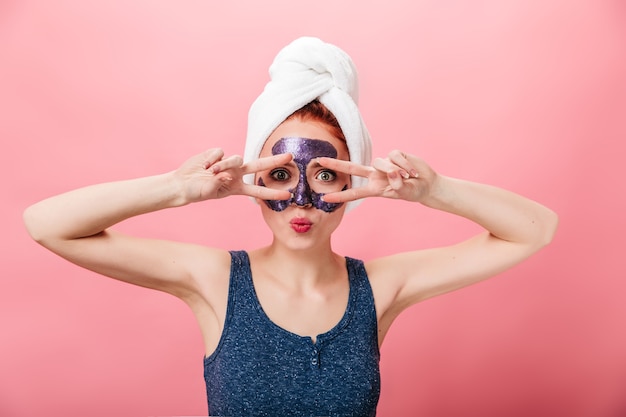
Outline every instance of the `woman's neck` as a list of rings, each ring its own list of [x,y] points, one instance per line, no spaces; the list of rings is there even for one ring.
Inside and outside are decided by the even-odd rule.
[[[329,244],[315,248],[301,249],[296,250],[275,244],[250,252],[251,262],[256,264],[255,266],[267,271],[276,271],[271,274],[277,276],[282,275],[290,277],[298,276],[299,278],[295,284],[299,286],[315,286],[332,280],[339,275],[337,271],[345,271],[345,258],[333,252]]]

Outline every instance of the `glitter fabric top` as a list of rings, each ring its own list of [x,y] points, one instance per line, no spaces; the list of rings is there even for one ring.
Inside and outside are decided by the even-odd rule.
[[[217,348],[214,353],[204,359],[204,373],[210,415],[238,417],[259,416],[273,416],[312,417],[316,416],[351,417],[375,416],[380,390],[379,352],[377,337],[377,323],[373,295],[362,261],[346,257],[350,288],[347,308],[339,323],[329,331],[318,336],[314,344],[311,338],[294,334],[274,324],[264,312],[256,295],[252,279],[248,255],[245,251],[232,251],[232,256],[227,312],[224,329]]]

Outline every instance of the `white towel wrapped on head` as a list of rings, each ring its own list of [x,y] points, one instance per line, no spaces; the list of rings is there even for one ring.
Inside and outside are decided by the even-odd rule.
[[[339,124],[345,137],[351,161],[368,166],[371,161],[371,140],[358,108],[358,78],[356,69],[349,55],[336,46],[313,37],[300,37],[285,47],[276,56],[269,70],[271,80],[265,87],[262,93],[254,102],[249,110],[247,138],[244,154],[244,162],[258,158],[264,143],[274,130],[290,115],[312,101],[317,99],[332,112]],[[352,176],[352,187],[359,187],[367,181],[363,177]],[[248,183],[253,183],[253,175],[249,174],[243,179]],[[353,208],[359,202],[349,202],[347,209]]]

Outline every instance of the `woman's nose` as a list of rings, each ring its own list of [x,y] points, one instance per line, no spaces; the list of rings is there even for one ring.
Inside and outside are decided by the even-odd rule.
[[[293,194],[292,203],[300,207],[311,207],[312,205],[311,190],[305,177],[301,177],[296,187],[291,194]]]

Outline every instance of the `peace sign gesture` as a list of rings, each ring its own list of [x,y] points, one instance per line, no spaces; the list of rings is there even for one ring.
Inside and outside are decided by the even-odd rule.
[[[235,155],[224,158],[224,151],[219,148],[213,148],[190,158],[177,169],[174,174],[179,183],[184,203],[188,203],[221,198],[232,195],[242,195],[269,200],[287,200],[290,196],[290,192],[283,190],[278,190],[244,183],[243,179],[244,175],[273,168],[288,163],[292,158],[292,154],[283,154],[254,160],[244,164],[240,156]]]
[[[409,201],[422,202],[430,195],[437,178],[436,172],[422,160],[413,155],[396,150],[390,152],[387,158],[378,158],[374,160],[373,166],[366,166],[347,161],[330,158],[318,158],[321,166],[341,172],[369,179],[364,187],[351,188],[344,191],[325,194],[324,201],[334,203],[351,201],[374,196],[405,200]]]

